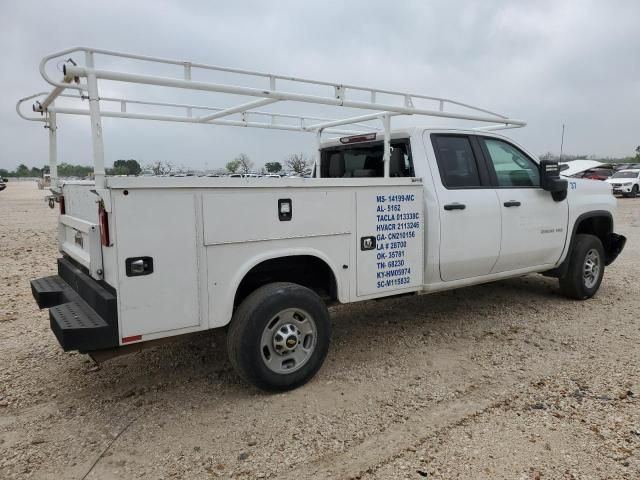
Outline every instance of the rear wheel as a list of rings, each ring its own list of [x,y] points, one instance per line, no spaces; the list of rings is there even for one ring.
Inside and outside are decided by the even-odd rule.
[[[605,262],[604,249],[602,243],[598,237],[587,234],[578,234],[575,238],[574,243],[569,260],[569,265],[567,273],[564,277],[560,278],[560,287],[563,294],[570,298],[582,300],[590,298],[598,291],[600,285],[604,274]]]
[[[261,287],[249,295],[237,309],[232,319],[227,338],[227,344],[230,361],[241,378],[263,390],[274,391],[282,391],[292,389],[302,385],[312,378],[322,365],[329,348],[331,330],[329,314],[323,301],[318,295],[309,289],[293,283],[278,282]]]

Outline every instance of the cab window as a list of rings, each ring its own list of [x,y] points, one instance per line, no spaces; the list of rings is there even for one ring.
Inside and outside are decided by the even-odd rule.
[[[464,188],[477,188],[482,186],[477,159],[468,136],[458,135],[439,135],[432,135],[433,143],[436,154],[436,158],[442,182],[445,187],[449,189]]]
[[[347,178],[384,177],[384,163],[383,159],[384,147],[383,142],[370,142],[365,144],[329,148],[322,151],[321,176],[325,178]],[[414,177],[414,172],[410,148],[408,140],[391,141],[391,155],[389,169],[390,177]]]
[[[535,162],[514,146],[504,141],[498,139],[485,137],[481,139],[486,149],[490,162],[493,166],[495,171],[498,187],[540,187],[540,178],[538,166]]]

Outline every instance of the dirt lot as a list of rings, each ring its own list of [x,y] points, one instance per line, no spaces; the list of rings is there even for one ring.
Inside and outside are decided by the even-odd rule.
[[[535,275],[452,292],[334,308],[334,341],[324,368],[309,385],[287,394],[267,395],[241,383],[231,370],[224,351],[224,336],[218,332],[115,360],[98,368],[84,355],[62,352],[48,326],[48,312],[39,312],[31,296],[28,280],[55,271],[56,214],[46,206],[34,184],[11,184],[0,195],[0,478],[71,479],[96,479],[161,478],[349,478],[376,479],[399,478],[503,478],[507,479],[640,478],[640,245],[640,200],[620,199],[617,230],[630,238],[626,250],[607,272],[598,297],[585,302],[567,301],[558,295],[554,280]]]

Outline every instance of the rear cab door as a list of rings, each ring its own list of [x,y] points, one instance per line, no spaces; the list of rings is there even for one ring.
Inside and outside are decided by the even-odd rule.
[[[481,149],[474,135],[466,133],[433,133],[426,130],[423,140],[426,146],[432,145],[437,163],[437,170],[432,168],[438,204],[440,227],[439,256],[440,278],[444,281],[451,281],[486,275],[491,272],[499,257],[501,237],[501,224],[499,203],[489,175]]]

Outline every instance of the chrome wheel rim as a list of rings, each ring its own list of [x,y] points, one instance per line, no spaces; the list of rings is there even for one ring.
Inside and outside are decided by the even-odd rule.
[[[600,271],[600,256],[597,250],[591,248],[586,254],[584,263],[583,268],[583,281],[586,288],[593,288],[597,282],[599,277]]]
[[[317,331],[315,322],[312,316],[304,310],[291,308],[282,311],[272,317],[262,333],[260,346],[262,359],[267,368],[273,372],[280,374],[289,374],[296,371],[305,365],[315,350],[317,339]]]

